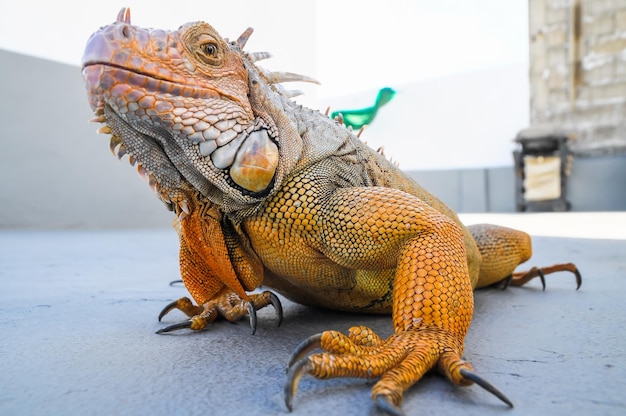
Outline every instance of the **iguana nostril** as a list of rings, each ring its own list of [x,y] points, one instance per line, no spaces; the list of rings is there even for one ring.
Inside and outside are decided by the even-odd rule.
[[[126,25],[123,25],[121,28],[121,33],[123,37],[127,38],[131,38],[132,36],[132,31],[130,27]]]

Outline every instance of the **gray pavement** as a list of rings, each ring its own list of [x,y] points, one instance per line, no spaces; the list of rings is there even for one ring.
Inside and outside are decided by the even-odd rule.
[[[260,310],[257,334],[252,336],[246,322],[235,324],[220,322],[204,332],[155,335],[155,330],[184,318],[173,312],[162,325],[155,316],[170,301],[186,294],[184,287],[170,287],[167,282],[177,278],[177,239],[173,230],[61,231],[0,231],[0,367],[0,415],[172,415],[263,415],[286,414],[283,398],[285,366],[291,351],[303,338],[326,329],[347,330],[351,325],[366,324],[386,335],[392,332],[389,317],[332,313],[285,302],[285,320],[280,328],[271,309]],[[532,266],[574,261],[583,273],[583,287],[577,292],[571,274],[550,275],[545,293],[536,281],[523,288],[481,290],[476,293],[476,312],[466,343],[465,358],[473,364],[477,372],[504,391],[517,406],[511,410],[476,386],[465,388],[454,387],[439,375],[428,375],[406,393],[403,407],[407,414],[522,415],[626,415],[626,279],[626,240],[623,236],[625,213],[620,213],[607,224],[590,229],[618,230],[617,235],[535,236]],[[354,379],[320,380],[304,377],[295,401],[293,415],[379,415],[370,399],[371,381]],[[504,217],[504,221],[545,220],[544,230],[559,223],[565,232],[580,222],[582,217],[555,214],[536,217],[525,215]],[[470,220],[497,220],[503,217],[466,217]]]

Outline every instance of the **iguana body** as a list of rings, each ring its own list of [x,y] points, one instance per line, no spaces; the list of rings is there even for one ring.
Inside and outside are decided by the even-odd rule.
[[[233,321],[271,303],[279,309],[277,298],[269,292],[249,294],[262,284],[299,303],[348,311],[392,314],[395,334],[383,341],[365,327],[354,328],[348,337],[330,330],[303,344],[293,356],[287,391],[289,408],[300,376],[307,372],[318,377],[350,376],[381,377],[371,392],[378,405],[389,413],[398,412],[403,391],[435,366],[457,384],[466,385],[476,382],[511,403],[474,373],[470,365],[461,359],[464,341],[473,313],[473,288],[489,285],[511,276],[516,266],[530,257],[530,238],[521,232],[494,226],[463,227],[455,213],[336,121],[293,103],[278,82],[302,79],[290,74],[270,74],[257,67],[253,61],[266,55],[241,52],[251,29],[234,42],[227,42],[207,23],[190,23],[173,32],[142,29],[131,25],[129,10],[124,9],[114,24],[102,28],[90,38],[83,59],[83,73],[96,120],[107,125],[100,131],[112,134],[111,147],[120,157],[127,153],[158,195],[178,216],[181,276],[195,303],[184,297],[165,308],[161,316],[176,307],[191,316],[189,321],[166,329],[202,329],[220,315]],[[537,273],[515,275],[513,284],[523,284]],[[314,346],[322,346],[324,353],[305,356]],[[570,264],[556,269],[575,270]]]

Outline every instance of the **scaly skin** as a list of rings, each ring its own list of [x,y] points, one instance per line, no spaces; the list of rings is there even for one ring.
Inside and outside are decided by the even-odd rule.
[[[180,267],[182,279],[195,303],[185,297],[165,307],[159,318],[176,307],[191,317],[187,322],[164,328],[160,333],[183,328],[202,329],[220,317],[233,321],[249,315],[254,329],[256,309],[272,304],[281,316],[279,299],[270,292],[248,294],[263,284],[300,303],[355,312],[392,313],[394,334],[384,341],[366,327],[354,327],[347,336],[330,330],[311,338],[298,347],[291,360],[285,400],[290,409],[300,376],[306,373],[319,377],[355,376],[380,378],[371,392],[379,408],[391,414],[399,414],[403,391],[434,367],[458,385],[480,384],[510,405],[510,401],[476,374],[461,358],[473,311],[473,289],[505,280],[518,286],[543,273],[537,268],[528,273],[512,274],[516,266],[531,256],[530,239],[526,233],[494,226],[463,227],[456,214],[336,121],[293,103],[279,82],[312,80],[292,74],[266,72],[253,63],[267,55],[241,52],[251,30],[246,31],[236,42],[227,42],[207,23],[184,24],[178,31],[146,30],[131,25],[129,9],[122,9],[116,22],[99,30],[90,38],[83,59],[83,73],[96,121],[106,124],[99,131],[111,134],[111,149],[120,157],[127,153],[155,192],[176,215],[180,242]],[[577,272],[574,265],[554,266],[545,272],[565,270]],[[325,352],[307,355],[317,346]]]

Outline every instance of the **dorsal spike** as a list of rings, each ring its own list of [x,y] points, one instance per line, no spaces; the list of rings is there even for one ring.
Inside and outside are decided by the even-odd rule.
[[[266,75],[270,83],[295,82],[307,82],[317,84],[321,84],[316,80],[307,76],[302,75],[288,72],[271,72],[267,71]]]
[[[304,95],[304,92],[300,90],[288,90],[283,86],[279,84],[274,84],[274,88],[278,91],[281,93],[280,94],[290,99],[301,95]]]
[[[117,16],[117,17],[116,21],[119,22],[124,23],[131,24],[131,20],[130,9],[129,7],[125,7],[120,10],[120,11]]]
[[[256,62],[263,60],[268,59],[272,57],[271,53],[267,52],[252,52],[247,54],[249,58],[253,63]]]
[[[293,98],[299,96],[304,95],[304,92],[301,90],[284,90],[283,92],[285,96],[286,96],[289,98]]]
[[[252,27],[248,27],[238,38],[235,43],[239,50],[243,50],[244,47],[253,32],[254,29]]]

